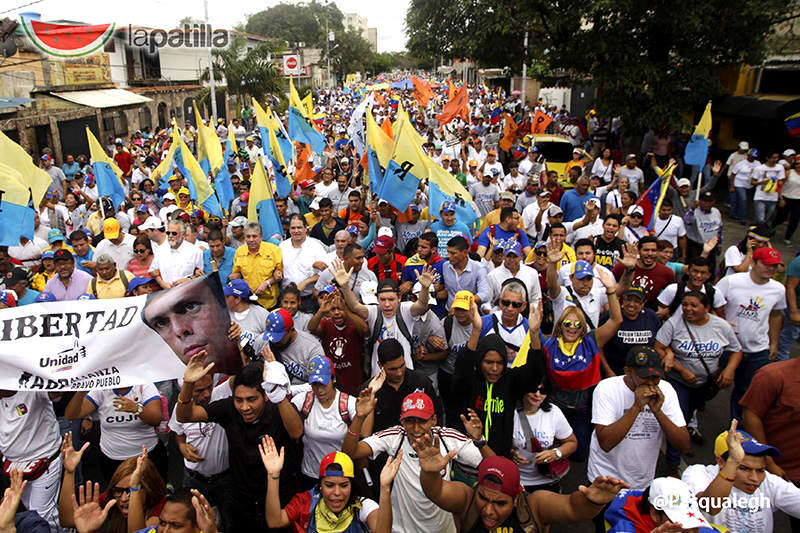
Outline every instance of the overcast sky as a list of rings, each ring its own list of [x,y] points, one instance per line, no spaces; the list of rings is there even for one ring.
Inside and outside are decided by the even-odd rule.
[[[43,20],[65,19],[99,24],[109,22],[120,24],[137,24],[151,27],[168,29],[174,27],[184,16],[204,19],[202,3],[196,0],[136,0],[125,2],[101,2],[97,0],[43,0],[35,4],[3,14],[7,16],[28,11],[41,13]],[[335,0],[341,12],[354,12],[368,19],[368,26],[378,28],[378,52],[399,51],[405,49],[404,23],[408,0],[385,1],[365,0]],[[212,26],[231,27],[238,23],[246,21],[246,15],[277,4],[278,0],[248,3],[248,8],[243,7],[244,2],[229,2],[221,0],[208,0],[209,18]],[[3,0],[0,12],[27,3],[31,0]]]

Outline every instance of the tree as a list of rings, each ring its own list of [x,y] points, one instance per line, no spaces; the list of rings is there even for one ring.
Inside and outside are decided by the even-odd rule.
[[[271,59],[273,55],[281,51],[281,47],[269,42],[262,42],[251,50],[246,50],[246,40],[242,35],[237,35],[226,49],[212,51],[213,57],[215,81],[223,81],[223,76],[227,84],[228,92],[237,97],[237,109],[241,108],[242,104],[248,101],[246,97],[253,97],[260,101],[264,101],[267,94],[283,92],[283,80]],[[201,81],[209,81],[209,72],[207,68],[201,77]],[[207,97],[209,93],[203,92],[203,98]]]
[[[331,52],[332,60],[335,60],[338,66],[336,70],[340,74],[340,79],[344,79],[345,74],[365,71],[372,54],[369,43],[354,31],[349,30],[342,32],[336,33],[334,43],[331,43]]]
[[[343,32],[343,14],[334,3],[324,4],[314,1],[309,3],[302,3],[294,4],[282,3],[250,16],[245,26],[247,32],[278,39],[288,42],[302,42],[311,47],[324,47],[325,41],[326,14],[329,31]]]

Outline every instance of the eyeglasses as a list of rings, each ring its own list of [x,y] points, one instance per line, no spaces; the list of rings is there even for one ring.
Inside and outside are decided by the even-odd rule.
[[[130,495],[131,489],[131,487],[115,487],[117,486],[113,487],[112,492],[113,493],[115,498],[119,497],[123,494],[127,494]]]
[[[139,253],[146,253],[147,251],[147,249],[146,248],[142,248],[140,249],[135,249],[134,252],[138,254]]]
[[[176,231],[167,231],[166,233],[167,235],[171,235],[176,236],[180,234],[180,232]]]
[[[523,307],[524,303],[525,302],[513,302],[509,300],[505,299],[504,299],[500,301],[501,305],[508,307],[510,306],[511,307],[515,309],[519,309]]]
[[[535,254],[538,257],[543,257],[547,256],[547,251],[536,251]]]
[[[635,214],[630,215],[630,218],[643,218],[643,215],[637,213],[633,213]]]
[[[579,320],[571,320],[567,319],[562,322],[562,326],[565,327],[573,327],[578,329],[582,327],[582,322]]]

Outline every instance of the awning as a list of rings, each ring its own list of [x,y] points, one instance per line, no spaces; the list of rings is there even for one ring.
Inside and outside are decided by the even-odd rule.
[[[769,120],[776,119],[781,121],[791,115],[800,111],[800,98],[792,95],[757,94],[744,96],[724,96],[717,99],[713,102],[712,111],[714,115],[718,114],[749,118]]]
[[[18,107],[22,105],[30,103],[35,101],[34,99],[24,98],[0,97],[0,110]]]
[[[123,89],[105,89],[62,92],[51,92],[52,95],[77,104],[95,108],[108,108],[145,103],[153,100],[149,98]]]

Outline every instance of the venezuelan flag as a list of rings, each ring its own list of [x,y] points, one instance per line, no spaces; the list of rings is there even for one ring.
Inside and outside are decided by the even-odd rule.
[[[785,119],[785,125],[788,132],[790,136],[800,138],[800,112],[790,116]]]
[[[108,156],[105,150],[96,139],[89,128],[87,127],[86,132],[89,145],[93,171],[98,191],[98,195],[102,197],[106,196],[110,197],[116,210],[125,200],[125,193],[122,180],[122,172]]]
[[[635,205],[640,205],[644,211],[643,224],[647,225],[648,229],[653,230],[654,222],[663,200],[666,196],[674,168],[671,164],[665,169],[657,169],[657,174],[660,179],[656,179],[640,197]]]

